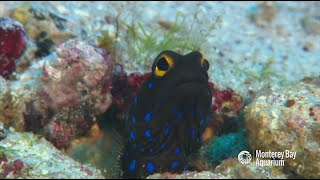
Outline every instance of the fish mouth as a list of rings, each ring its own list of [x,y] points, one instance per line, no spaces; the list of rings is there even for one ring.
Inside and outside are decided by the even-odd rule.
[[[196,78],[192,79],[188,79],[175,83],[175,87],[177,88],[191,86],[207,85],[208,85],[208,81],[204,81],[203,79],[199,78]]]

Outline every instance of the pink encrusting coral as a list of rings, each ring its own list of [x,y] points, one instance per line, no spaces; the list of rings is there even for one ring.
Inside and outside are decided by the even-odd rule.
[[[27,104],[27,110],[24,114],[25,124],[26,129],[45,135],[46,138],[59,148],[67,147],[72,139],[83,135],[87,133],[95,122],[95,115],[105,112],[110,105],[112,100],[110,90],[112,78],[112,71],[113,65],[104,51],[88,43],[78,40],[70,40],[58,46],[56,50],[56,56],[49,57],[49,61],[44,64],[42,71],[40,83],[36,94],[37,98]]]
[[[27,39],[26,34],[21,24],[18,22],[12,19],[7,17],[2,17],[4,18],[0,18],[0,75],[1,75],[6,78],[14,71],[16,66],[15,64],[17,59],[22,55],[25,50],[27,46]]]

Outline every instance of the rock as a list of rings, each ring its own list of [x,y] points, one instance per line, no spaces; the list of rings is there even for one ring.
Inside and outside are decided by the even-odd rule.
[[[259,27],[267,27],[273,20],[276,16],[278,9],[277,11],[276,3],[274,2],[269,1],[265,1],[263,2],[259,2],[258,5],[257,5],[250,7],[249,11],[249,15],[252,22],[253,22]]]
[[[0,114],[0,120],[7,126],[12,126],[19,131],[32,131],[36,133],[44,135],[48,140],[52,142],[59,148],[67,147],[73,138],[83,136],[89,131],[96,120],[96,116],[105,112],[111,104],[112,99],[110,89],[112,81],[112,72],[113,66],[107,55],[100,49],[88,43],[77,40],[71,40],[62,44],[57,47],[57,53],[41,61],[36,63],[28,70],[24,73],[18,76],[18,80],[10,85],[0,96],[0,106],[3,110]]]
[[[302,25],[307,33],[314,35],[320,35],[320,16],[306,16],[301,19],[301,21]]]
[[[33,6],[29,4],[25,4],[11,10],[10,16],[18,21],[23,24],[29,37],[36,43],[37,49],[34,53],[35,53],[35,57],[43,57],[48,55],[54,50],[54,46],[61,43],[66,40],[75,35],[67,28],[71,23],[66,19],[54,12],[47,9],[46,10],[42,9],[38,6]]]
[[[150,176],[149,176],[145,179],[229,179],[229,176],[224,176],[220,174],[216,174],[209,171],[203,171],[201,172],[186,172],[182,174],[177,174],[165,173],[159,174],[161,173],[154,174]]]
[[[1,178],[28,178],[36,179],[41,178],[47,179],[68,178],[75,179],[73,178],[97,179],[104,178],[100,171],[88,165],[82,164],[66,156],[58,150],[47,141],[43,138],[40,138],[31,133],[21,133],[17,132],[15,133],[10,133],[4,140],[0,141],[1,158],[0,159],[1,164],[0,169],[3,173]]]
[[[238,159],[234,158],[232,159],[228,159],[223,161],[220,165],[215,168],[214,173],[224,175],[222,176],[227,176],[233,179],[285,179],[288,177],[281,172],[281,167],[271,167],[263,166],[265,167],[257,166],[256,167],[256,162],[252,161],[248,164],[244,165],[240,163],[239,163]]]
[[[21,73],[25,71],[33,63],[31,62],[39,61],[39,59],[47,56],[55,51],[56,46],[65,41],[74,37],[76,37],[75,33],[71,31],[72,23],[67,19],[59,14],[55,8],[44,8],[38,5],[25,2],[20,5],[14,8],[9,10],[10,17],[14,19],[22,24],[29,38],[28,48],[20,60],[16,65],[16,72]]]
[[[300,82],[287,87],[277,87],[271,88],[267,91],[255,97],[252,103],[245,108],[245,121],[248,132],[248,136],[253,149],[256,149],[264,151],[282,151],[289,150],[297,153],[295,159],[290,158],[285,160],[285,168],[287,171],[292,172],[304,178],[320,178],[320,142],[319,138],[320,132],[320,101],[319,97],[320,91],[320,82],[319,78],[306,77]]]
[[[281,168],[277,167],[264,167],[256,166],[254,161],[246,165],[240,164],[237,159],[227,159],[222,162],[219,166],[217,166],[213,172],[209,171],[195,172],[191,172],[187,171],[182,174],[160,173],[154,174],[146,178],[149,179],[263,179],[283,179],[288,177],[281,172]]]

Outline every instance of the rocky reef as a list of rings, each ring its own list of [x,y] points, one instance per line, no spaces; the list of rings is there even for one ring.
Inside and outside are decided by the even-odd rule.
[[[147,178],[179,179],[184,178],[196,179],[203,178],[223,179],[230,178],[320,178],[320,107],[319,48],[320,20],[319,16],[320,2],[245,2],[238,4],[231,2],[194,2],[190,3],[164,2],[133,3],[129,2],[2,2],[0,6],[0,178],[119,178],[121,174],[118,161],[122,149],[121,138],[113,133],[123,121],[136,94],[145,79],[150,76],[150,67],[156,54],[165,49],[174,50],[183,54],[195,50],[200,50],[211,64],[208,72],[212,94],[211,112],[208,125],[202,139],[203,146],[195,156],[194,167],[202,172],[188,171],[178,174],[164,173],[151,175]],[[239,152],[245,150],[252,152],[256,150],[281,152],[288,150],[296,153],[295,159],[287,158],[283,167],[257,166],[254,154],[250,163],[242,164],[236,159]]]
[[[274,167],[257,167],[252,161],[250,164],[244,165],[240,164],[237,159],[228,159],[223,161],[220,165],[216,167],[214,171],[191,172],[185,172],[182,174],[173,174],[169,173],[155,174],[146,178],[149,179],[242,179],[246,178],[251,179],[284,179],[288,177],[280,171],[281,169]]]
[[[100,171],[88,165],[85,165],[74,160],[68,157],[58,150],[50,143],[45,139],[30,133],[23,132],[23,133],[16,132],[11,128],[8,133],[9,133],[6,138],[0,141],[0,172],[1,178],[15,179],[18,178],[42,178],[49,179],[72,178],[99,179],[104,178]]]
[[[265,151],[271,150],[276,152],[281,151],[288,150],[296,152],[297,154],[295,159],[286,159],[285,168],[286,171],[300,176],[304,178],[320,178],[320,146],[319,135],[320,133],[319,112],[320,98],[319,100],[320,89],[319,78],[306,77],[301,82],[285,87],[271,87],[266,89],[265,92],[256,97],[252,103],[245,108],[245,121],[248,132],[248,137],[253,148]]]
[[[41,61],[28,71],[18,76],[18,80],[7,85],[8,87],[1,97],[3,112],[0,116],[0,120],[7,126],[11,126],[15,128],[19,131],[32,131],[45,136],[50,141],[59,148],[67,147],[71,140],[75,137],[85,135],[90,129],[96,120],[94,116],[105,112],[111,103],[111,96],[110,89],[112,78],[112,64],[108,57],[101,49],[79,40],[72,40],[61,44],[57,48],[56,53],[49,57],[45,61]],[[31,79],[24,79],[27,77]]]

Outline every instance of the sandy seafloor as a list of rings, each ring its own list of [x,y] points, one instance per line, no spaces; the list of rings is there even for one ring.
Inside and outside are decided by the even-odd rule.
[[[210,64],[209,76],[211,81],[218,87],[223,89],[228,87],[245,97],[250,89],[256,92],[267,85],[276,86],[284,86],[308,76],[320,76],[320,32],[320,2],[272,2],[271,5],[274,9],[271,14],[263,14],[267,16],[272,16],[271,21],[267,22],[262,21],[263,25],[253,21],[250,17],[254,16],[259,21],[261,14],[261,7],[258,2],[28,2],[42,9],[54,12],[71,22],[72,26],[68,27],[79,37],[89,41],[96,42],[102,31],[116,32],[114,25],[105,23],[105,16],[118,16],[122,20],[129,23],[133,20],[145,26],[147,32],[158,32],[153,30],[160,19],[173,22],[178,12],[184,14],[186,26],[193,23],[196,14],[197,21],[194,30],[185,34],[191,36],[202,45],[202,52]],[[128,55],[126,43],[120,33],[118,41],[120,60],[127,72],[139,71],[144,72],[149,71],[148,67],[140,65],[138,60],[134,59]],[[25,2],[0,2],[0,17],[7,15],[9,11]],[[150,58],[142,60],[151,65],[158,52],[154,52]],[[301,20],[306,20],[312,28],[308,30]],[[141,58],[144,52],[142,50]]]
[[[163,19],[173,22],[178,11],[185,15],[187,24],[193,20],[195,12],[197,12],[199,21],[196,28],[201,32],[207,31],[214,22],[216,28],[204,37],[198,31],[192,32],[191,36],[199,37],[203,43],[205,48],[203,53],[211,63],[210,75],[211,81],[222,87],[229,87],[239,92],[245,93],[249,89],[257,90],[260,83],[264,84],[270,82],[274,84],[282,80],[291,81],[302,79],[303,77],[313,75],[319,75],[320,60],[319,62],[320,36],[316,34],[307,32],[302,23],[302,18],[314,18],[319,16],[320,3],[316,2],[272,2],[275,8],[274,19],[264,27],[260,27],[250,20],[250,14],[258,14],[259,8],[258,2],[31,2],[33,4],[56,12],[74,24],[73,28],[74,32],[84,29],[91,40],[96,41],[95,37],[102,31],[107,29],[114,31],[115,27],[111,25],[105,25],[104,16],[115,16],[121,14],[120,18],[129,22],[133,19],[138,22],[151,27],[150,31],[152,31],[152,24],[156,24],[158,19]],[[249,76],[253,73],[258,76],[265,64],[270,59],[274,60],[271,66],[273,73],[265,79],[252,83],[245,83]],[[6,14],[7,11],[23,2],[0,2],[0,15]],[[127,62],[125,65],[129,71],[141,68],[124,55],[122,61]],[[306,52],[303,48],[306,44],[312,47]],[[159,52],[155,52],[154,57],[150,57],[150,65],[153,59]],[[119,42],[121,47],[121,38]]]

